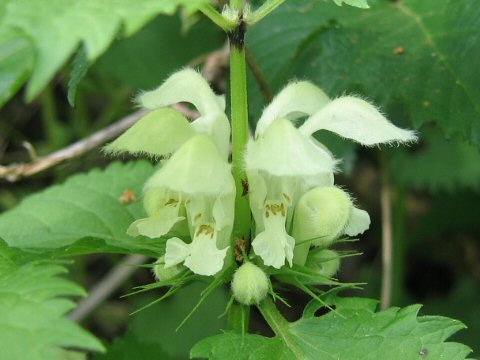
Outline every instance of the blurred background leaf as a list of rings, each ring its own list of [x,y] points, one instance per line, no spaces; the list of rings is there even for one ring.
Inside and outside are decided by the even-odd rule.
[[[24,0],[20,1],[6,1],[1,5],[0,22],[0,80],[3,89],[0,106],[15,92],[21,83],[26,80],[26,74],[32,72],[26,93],[26,99],[30,101],[36,97],[82,42],[88,59],[91,63],[108,48],[116,36],[120,33],[124,36],[129,36],[140,30],[142,26],[161,13],[172,14],[179,5],[185,5],[189,11],[193,11],[207,0],[166,0],[162,1],[150,0],[144,1],[140,4],[128,0],[99,2],[94,0],[87,0],[79,2],[72,1],[36,0]],[[19,58],[23,61],[14,61]]]
[[[126,229],[134,220],[145,216],[141,200],[143,184],[153,172],[153,167],[146,161],[131,162],[127,164],[113,163],[104,172],[98,169],[69,178],[65,184],[51,187],[24,200],[21,205],[0,216],[0,236],[9,246],[21,248],[53,250],[60,249],[67,254],[73,252],[68,248],[72,246],[78,252],[90,253],[95,252],[144,252],[157,253],[163,242],[157,243],[144,239],[134,239],[126,234]],[[75,243],[82,240],[81,244]]]
[[[403,1],[371,0],[371,10],[360,10],[349,7],[338,7],[331,3],[305,0],[290,0],[248,32],[248,46],[269,83],[276,93],[289,79],[296,78],[310,80],[322,88],[331,96],[338,96],[345,92],[359,94],[369,98],[385,110],[392,103],[403,104],[407,116],[396,123],[401,126],[419,128],[424,124],[435,123],[448,137],[456,134],[476,145],[480,146],[480,90],[477,85],[480,81],[480,72],[472,71],[480,61],[480,43],[477,38],[480,25],[480,9],[476,0],[407,0]],[[254,100],[254,113],[259,110],[258,100]]]
[[[66,347],[95,351],[104,351],[103,347],[97,339],[76,324],[64,318],[65,314],[76,305],[65,297],[82,296],[86,293],[77,285],[70,281],[59,276],[67,271],[64,267],[57,264],[53,264],[38,260],[27,261],[25,256],[19,251],[6,248],[4,243],[0,242],[0,305],[2,309],[0,316],[0,325],[2,330],[0,334],[0,343],[2,350],[2,358],[6,360],[22,359],[31,360],[47,360],[61,358],[83,358],[80,353],[72,353],[61,348]]]
[[[228,300],[226,292],[222,289],[215,290],[192,316],[178,331],[174,331],[200,299],[200,293],[206,286],[200,283],[193,283],[175,293],[175,298],[169,298],[132,316],[132,318],[125,335],[114,340],[112,344],[107,347],[107,354],[96,356],[97,360],[127,360],[138,358],[149,360],[163,359],[168,360],[189,358],[189,350],[195,343],[208,336],[220,333],[226,326],[226,317],[220,317],[225,310]],[[139,308],[156,299],[151,295],[135,296],[133,304],[134,309]]]

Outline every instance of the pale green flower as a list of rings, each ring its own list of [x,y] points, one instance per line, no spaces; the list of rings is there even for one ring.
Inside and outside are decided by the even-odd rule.
[[[230,241],[234,215],[235,186],[230,167],[227,161],[230,133],[230,126],[225,113],[225,101],[223,96],[216,96],[204,78],[194,70],[185,69],[171,75],[161,86],[154,90],[140,95],[137,100],[143,107],[153,111],[143,117],[121,136],[105,148],[107,152],[116,153],[123,152],[147,154],[154,157],[158,157],[173,154],[147,182],[144,188],[144,207],[148,217],[134,221],[126,232],[132,236],[143,235],[152,238],[170,236],[166,243],[165,269],[182,263],[195,273],[202,275],[213,275],[222,269]],[[189,102],[201,113],[198,118],[190,122],[177,111],[167,107],[178,102]],[[178,236],[190,238],[191,242],[183,242]]]
[[[183,144],[164,165],[147,182],[144,189],[145,195],[145,207],[148,217],[133,222],[127,232],[131,235],[142,235],[153,238],[167,235],[173,227],[185,221],[192,243],[185,243],[176,236],[166,241],[165,268],[182,263],[195,273],[202,275],[213,275],[222,269],[230,238],[233,225],[235,188],[230,166],[221,155],[212,140],[207,135],[196,135]]]
[[[223,95],[219,96],[215,95],[207,82],[200,74],[193,70],[188,68],[177,72],[170,76],[161,86],[154,90],[141,94],[138,98],[139,104],[145,108],[152,109],[163,108],[170,105],[181,102],[191,103],[201,115],[191,123],[192,128],[197,132],[209,135],[217,146],[224,159],[228,158],[230,135],[230,127],[228,119],[225,113],[225,99]]]
[[[255,253],[261,257],[265,264],[277,268],[283,266],[286,259],[291,266],[294,252],[295,240],[288,234],[291,230],[293,213],[297,202],[304,193],[315,187],[332,186],[336,161],[324,146],[310,136],[318,130],[328,130],[367,146],[375,144],[412,141],[416,139],[413,132],[397,128],[386,119],[377,109],[367,102],[355,97],[346,97],[330,100],[322,90],[307,82],[295,82],[285,87],[264,111],[257,125],[255,136],[247,145],[245,162],[250,191],[250,204],[256,224],[256,235],[252,243]],[[365,230],[368,214],[353,207],[350,213],[352,217],[351,224],[346,225],[345,234],[355,235]],[[294,120],[307,116],[306,122],[297,129],[294,125]]]
[[[189,139],[197,134],[204,134],[209,135],[218,148],[223,158],[227,160],[230,135],[230,127],[228,119],[225,114],[225,103],[224,96],[216,96],[204,78],[198,73],[191,69],[185,69],[171,75],[164,83],[155,90],[143,93],[137,99],[141,106],[152,111],[141,118],[128,130],[113,142],[105,147],[105,151],[114,154],[124,152],[136,154],[146,154],[153,157],[158,157],[170,154],[176,150]],[[190,103],[200,112],[200,117],[190,122],[181,114],[168,106],[180,102]]]

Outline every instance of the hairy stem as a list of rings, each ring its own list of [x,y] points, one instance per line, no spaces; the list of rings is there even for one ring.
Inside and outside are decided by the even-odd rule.
[[[245,51],[243,46],[239,46],[239,43],[231,40],[230,59],[230,78],[231,100],[232,140],[232,169],[236,187],[235,213],[234,236],[242,239],[249,240],[250,236],[250,225],[251,219],[248,201],[246,194],[247,180],[243,164],[244,153],[248,137],[248,120],[247,99],[246,76],[246,68]],[[243,34],[241,29],[235,40],[243,44]]]
[[[232,142],[232,171],[236,186],[235,215],[233,234],[231,242],[231,249],[235,249],[235,240],[239,238],[250,241],[251,217],[250,210],[246,192],[248,188],[246,175],[243,164],[244,154],[248,138],[248,111],[247,96],[246,73],[246,58],[244,45],[245,25],[241,19],[236,29],[229,33],[230,47],[230,80],[231,102]],[[249,313],[249,307],[234,304],[229,311],[229,328],[244,333],[248,329]],[[231,255],[235,256],[233,250]]]
[[[288,347],[295,357],[296,359],[300,359],[304,358],[301,353],[301,352],[297,347],[289,332],[289,323],[280,313],[273,302],[269,296],[257,306],[262,315],[270,327],[274,332],[277,337],[281,338],[284,343]]]
[[[242,11],[244,7],[244,0],[230,0],[230,6],[238,10],[238,11]]]
[[[234,29],[236,25],[235,23],[230,21],[224,17],[214,8],[209,4],[205,4],[200,7],[199,10],[213,22],[218,26],[224,30],[226,31],[230,31]]]
[[[228,316],[228,327],[229,329],[242,334],[246,334],[248,331],[249,322],[250,318],[250,310],[248,306],[240,304],[233,302],[229,309]]]

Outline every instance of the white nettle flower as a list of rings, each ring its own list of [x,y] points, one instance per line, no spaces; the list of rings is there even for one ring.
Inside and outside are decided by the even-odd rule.
[[[131,236],[142,235],[153,238],[161,237],[169,233],[176,224],[186,220],[192,242],[186,243],[176,236],[166,241],[165,268],[182,263],[195,273],[202,275],[213,275],[222,269],[233,225],[234,211],[235,187],[229,164],[223,159],[213,141],[207,135],[196,135],[190,139],[176,151],[163,167],[154,174],[147,182],[144,189],[145,195],[145,207],[148,217],[143,219],[136,220],[127,231]]]
[[[196,273],[203,275],[212,275],[218,272],[223,266],[233,225],[235,189],[234,182],[228,162],[228,151],[230,132],[230,126],[225,113],[225,101],[223,96],[216,96],[204,78],[194,70],[186,69],[173,74],[157,89],[143,94],[137,99],[143,107],[152,110],[106,148],[107,152],[116,153],[123,152],[147,154],[154,157],[174,154],[147,182],[144,189],[144,206],[148,217],[134,222],[127,231],[132,236],[142,235],[153,238],[185,232],[189,233],[192,242],[186,243],[174,236],[166,242],[165,268],[182,263]],[[191,123],[182,114],[166,106],[179,102],[188,102],[195,106],[201,115]]]
[[[137,99],[141,106],[152,111],[148,113],[139,120],[128,130],[113,142],[105,147],[105,151],[111,153],[119,153],[126,152],[134,154],[146,154],[153,157],[160,157],[174,152],[189,139],[197,134],[204,134],[209,135],[218,148],[223,158],[227,160],[230,135],[230,125],[225,112],[225,101],[224,96],[216,96],[205,79],[198,73],[191,69],[184,69],[173,74],[160,86],[155,90],[143,93]],[[190,123],[179,111],[167,107],[180,102],[186,102],[192,104],[201,115]]]
[[[229,154],[230,126],[227,116],[225,114],[225,97],[215,95],[207,82],[200,74],[193,70],[188,68],[177,72],[170,76],[161,86],[154,90],[144,93],[138,97],[138,102],[145,108],[152,109],[162,108],[177,103],[182,102],[191,103],[201,115],[191,123],[192,128],[197,132],[209,135],[216,145],[224,158],[227,159]]]
[[[291,266],[296,242],[290,234],[294,209],[300,197],[314,187],[333,186],[336,161],[324,147],[311,136],[318,130],[328,130],[367,146],[383,143],[415,141],[416,137],[413,132],[395,127],[372,105],[361,99],[349,96],[331,100],[322,90],[308,82],[295,82],[286,86],[265,109],[257,125],[255,136],[247,145],[245,162],[250,191],[250,202],[256,225],[256,236],[252,243],[255,253],[261,257],[265,264],[278,268],[284,265],[286,259]],[[349,213],[355,218],[344,232],[350,235],[355,235],[368,229],[370,219],[367,214],[354,207]],[[294,125],[294,121],[301,117],[307,117],[306,121],[297,129]]]

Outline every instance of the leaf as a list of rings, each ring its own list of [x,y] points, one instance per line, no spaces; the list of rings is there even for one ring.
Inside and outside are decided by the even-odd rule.
[[[315,310],[319,308],[318,303],[311,302],[300,320],[290,323],[283,320],[284,324],[275,323],[277,336],[273,338],[262,338],[256,335],[244,335],[228,333],[203,340],[192,349],[192,356],[206,357],[210,359],[235,358],[245,357],[244,350],[250,350],[248,359],[266,359],[261,347],[273,347],[281,354],[291,353],[287,359],[358,360],[367,359],[416,360],[424,358],[457,360],[464,359],[471,351],[466,345],[444,341],[452,334],[465,327],[461,322],[438,316],[417,316],[420,306],[414,305],[401,309],[395,307],[375,313],[376,301],[368,299],[354,298],[337,298],[335,301],[336,311],[319,317],[314,316]],[[281,341],[283,352],[273,343]]]
[[[159,14],[172,14],[179,5],[184,5],[190,13],[206,2],[206,0],[144,0],[141,4],[127,0],[107,0],[103,1],[91,0],[76,1],[38,0],[5,0],[2,5],[0,16],[0,49],[4,49],[8,44],[12,45],[12,41],[7,35],[17,30],[16,44],[23,47],[30,44],[24,51],[32,55],[17,64],[11,62],[8,68],[1,67],[0,79],[6,78],[9,72],[17,75],[14,79],[6,82],[8,93],[13,95],[15,91],[25,79],[26,71],[31,69],[31,76],[26,93],[27,100],[32,100],[44,87],[62,65],[67,61],[69,57],[82,43],[85,47],[88,61],[92,62],[108,48],[121,29],[124,36],[129,36],[136,32],[145,24]],[[6,101],[9,96],[3,96],[0,106]],[[35,57],[32,69],[28,66]],[[14,56],[19,57],[20,52],[16,51]]]
[[[5,213],[0,216],[0,237],[10,246],[22,248],[55,250],[61,248],[60,254],[97,252],[102,251],[158,253],[158,240],[132,238],[126,234],[126,228],[136,219],[145,216],[140,199],[144,182],[153,173],[154,167],[146,161],[136,161],[125,164],[117,162],[112,164],[105,170],[93,170],[86,174],[75,175],[61,185],[54,186],[38,194],[33,195],[24,200],[19,206]],[[121,203],[121,197],[126,194],[137,197],[134,202]]]
[[[425,129],[422,135],[422,140],[417,148],[409,149],[397,149],[391,152],[389,164],[393,178],[396,183],[408,186],[417,189],[425,189],[438,192],[444,190],[452,192],[460,188],[465,189],[478,190],[480,186],[480,153],[478,149],[461,140],[455,139],[446,140],[436,129]]]
[[[82,46],[78,51],[73,61],[72,68],[70,75],[70,78],[68,84],[68,100],[71,106],[75,106],[75,99],[77,88],[81,80],[86,74],[90,65],[88,61],[86,52],[85,47]]]
[[[367,11],[346,7],[338,7],[333,4],[300,0],[292,0],[285,3],[247,33],[247,45],[272,87],[277,90],[289,79],[294,78],[310,80],[322,88],[331,96],[342,94],[346,91],[363,94],[385,109],[393,105],[403,105],[407,116],[401,125],[416,128],[434,121],[447,137],[458,135],[480,147],[480,72],[474,70],[480,61],[480,42],[476,41],[480,24],[480,8],[476,0],[437,0],[371,1],[371,9]],[[263,106],[252,96],[255,110]]]
[[[81,354],[60,349],[67,346],[86,350],[103,351],[104,349],[100,342],[76,324],[62,317],[75,306],[72,301],[65,299],[66,296],[81,296],[85,295],[84,291],[75,284],[58,276],[66,271],[62,266],[37,262],[24,263],[13,253],[0,246],[0,256],[3,264],[0,268],[0,319],[0,346],[2,350],[2,359],[9,360],[43,360],[72,358],[81,358]]]
[[[172,73],[189,62],[217,49],[221,48],[224,41],[224,36],[219,28],[212,24],[210,20],[202,18],[200,22],[194,25],[186,34],[182,33],[180,16],[159,16],[140,31],[131,37],[113,43],[109,50],[93,65],[92,71],[96,70],[111,76],[121,83],[135,90],[142,89],[148,90],[155,88]]]
[[[272,339],[257,335],[247,334],[243,336],[236,333],[227,333],[222,334],[209,337],[201,341],[194,346],[190,353],[190,358],[207,358],[213,360],[220,360],[229,358],[239,360],[247,360],[260,359],[268,360],[272,359],[281,360],[288,360],[295,359],[294,355],[287,349],[279,338]]]
[[[15,93],[28,78],[33,66],[34,58],[34,52],[32,48],[30,40],[26,38],[20,31],[12,29],[0,33],[0,106],[15,94]]]

